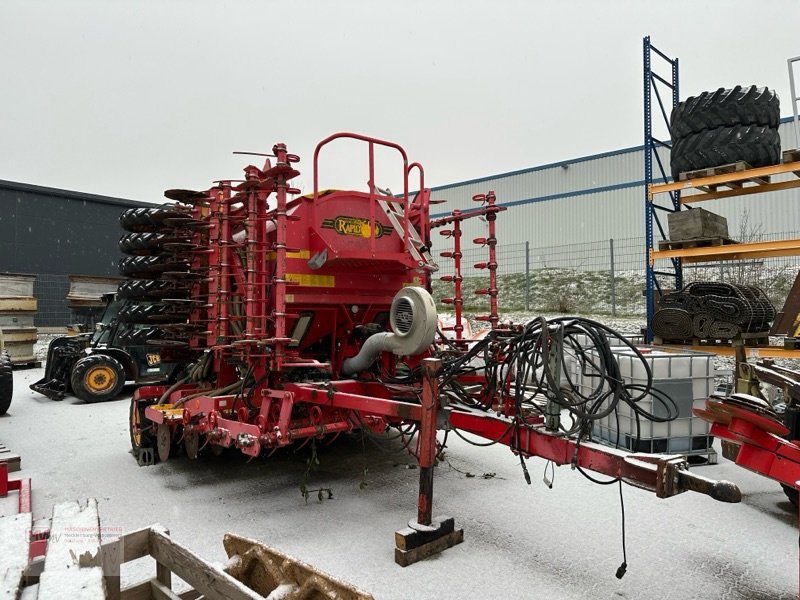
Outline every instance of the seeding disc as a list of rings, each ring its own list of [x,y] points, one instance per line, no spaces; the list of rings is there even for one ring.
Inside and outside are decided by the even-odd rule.
[[[165,423],[162,423],[158,425],[156,433],[156,439],[158,455],[161,462],[164,462],[168,460],[170,454],[172,433],[169,426]]]

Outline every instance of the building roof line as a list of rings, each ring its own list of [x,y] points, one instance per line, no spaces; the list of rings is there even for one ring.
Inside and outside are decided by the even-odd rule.
[[[439,186],[431,187],[432,192],[449,189],[456,187],[515,176],[517,175],[545,170],[608,157],[640,151],[644,149],[644,145],[639,145],[575,158],[517,170],[465,180]],[[788,123],[794,120],[793,116],[780,118],[779,123],[782,124]]]
[[[601,186],[574,191],[565,192],[543,196],[498,203],[499,206],[509,207],[551,201],[566,198],[606,192],[635,187],[644,187],[644,180],[640,180],[605,186]],[[450,215],[450,212],[443,212],[431,215],[431,218],[435,218]],[[467,214],[480,208],[462,210],[462,214]]]
[[[154,204],[140,201],[118,198],[62,189],[54,188],[19,182],[14,182],[6,180],[0,180],[0,189],[25,192],[29,193],[66,198],[104,204],[108,204],[127,207],[154,207]]]

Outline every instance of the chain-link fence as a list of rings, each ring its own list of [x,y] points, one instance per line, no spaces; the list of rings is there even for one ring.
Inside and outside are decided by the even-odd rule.
[[[497,246],[498,299],[501,310],[622,316],[645,316],[645,243],[643,237],[636,237],[545,247],[538,247],[529,242]],[[696,281],[717,281],[758,286],[764,290],[777,309],[781,308],[800,268],[800,256],[792,256],[730,261],[710,261],[683,265],[684,284]],[[488,262],[487,247],[470,247],[462,250],[461,266],[464,309],[471,312],[485,312],[488,308],[488,296],[475,294],[475,290],[488,288],[489,272],[485,269],[475,268],[475,264]],[[434,296],[444,311],[449,307],[441,299],[453,296],[453,283],[438,281],[438,276],[455,274],[453,259],[438,258],[440,270],[434,277]],[[752,235],[748,242],[798,238],[798,231],[767,235]],[[659,276],[659,283],[664,290],[674,288],[674,279]],[[659,261],[656,266],[666,270],[670,263]]]

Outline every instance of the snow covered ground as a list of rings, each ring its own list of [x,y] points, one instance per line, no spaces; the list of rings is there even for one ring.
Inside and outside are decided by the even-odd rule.
[[[318,449],[320,465],[308,478],[308,488],[331,488],[334,499],[318,501],[314,493],[307,503],[300,493],[309,452],[284,451],[248,462],[237,452],[190,462],[184,455],[152,467],[138,467],[129,450],[127,417],[130,391],[113,402],[89,405],[71,397],[55,403],[29,390],[28,385],[42,376],[42,368],[15,371],[15,395],[9,413],[0,419],[0,441],[22,457],[22,476],[32,477],[34,518],[49,516],[54,502],[97,497],[106,538],[158,522],[168,527],[175,539],[212,561],[225,562],[221,536],[229,531],[255,538],[357,585],[380,599],[545,598],[551,600],[596,598],[769,600],[795,598],[798,590],[798,519],[777,483],[739,468],[721,457],[718,465],[694,467],[703,476],[737,482],[743,493],[743,503],[729,506],[690,492],[664,501],[636,488],[624,487],[629,572],[620,580],[613,576],[622,559],[618,486],[598,486],[566,467],[557,468],[552,490],[541,481],[546,464],[540,458],[527,461],[534,483],[526,486],[516,458],[504,447],[477,448],[451,436],[446,461],[435,468],[434,513],[451,515],[465,532],[465,543],[405,569],[393,563],[393,533],[416,515],[417,476],[414,459],[405,454],[388,454],[359,440],[344,440]],[[151,576],[153,566],[137,560],[126,577],[130,580]],[[0,502],[0,511],[12,512],[8,499]]]

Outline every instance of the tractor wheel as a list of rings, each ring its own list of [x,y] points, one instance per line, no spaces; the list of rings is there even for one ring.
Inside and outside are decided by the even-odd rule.
[[[13,390],[13,376],[12,363],[10,357],[5,350],[0,355],[0,415],[6,414],[12,400]]]
[[[190,217],[190,209],[180,207],[170,204],[166,204],[161,206],[152,208],[133,208],[126,210],[120,215],[119,220],[121,228],[127,231],[136,233],[141,232],[155,232],[171,227],[163,223],[168,219],[177,219]]]
[[[671,167],[673,179],[677,181],[681,172],[703,169],[743,161],[754,167],[768,166],[779,163],[781,151],[779,134],[776,129],[762,126],[737,126],[733,127],[723,127],[692,135],[676,140],[673,144],[671,155]]]
[[[170,252],[175,250],[174,244],[188,244],[189,238],[185,236],[177,236],[163,233],[145,232],[143,233],[130,233],[120,238],[119,245],[120,250],[125,254],[143,256],[156,255]]]
[[[759,88],[755,86],[737,86],[730,89],[720,88],[715,91],[708,91],[687,99],[675,106],[671,114],[670,125],[672,139],[675,140],[705,131],[722,127],[731,127],[739,125],[756,125],[777,128],[779,123],[780,115],[779,99],[775,92],[765,87]]]
[[[78,398],[90,403],[113,399],[119,394],[125,384],[125,371],[119,361],[108,355],[95,354],[80,359],[73,368],[70,381],[73,392]]]
[[[189,267],[188,262],[181,260],[169,255],[160,255],[158,256],[136,256],[126,257],[120,260],[118,264],[119,270],[122,275],[134,278],[157,278],[166,271],[187,271]]]
[[[156,438],[155,433],[157,425],[147,419],[144,414],[146,406],[156,403],[157,399],[150,399],[138,400],[132,397],[129,412],[129,427],[130,439],[133,453],[140,465],[154,464],[158,460],[158,455],[155,450],[156,444]]]
[[[118,314],[119,321],[127,323],[134,323],[145,324],[157,322],[164,323],[176,323],[185,322],[188,316],[188,312],[180,310],[180,307],[175,307],[160,303],[152,304],[129,304],[121,309]]]

